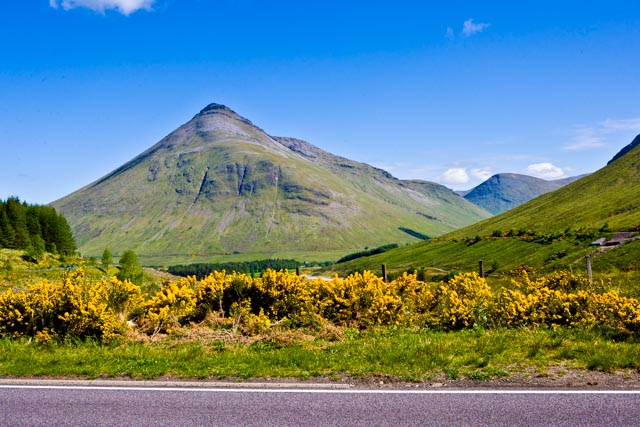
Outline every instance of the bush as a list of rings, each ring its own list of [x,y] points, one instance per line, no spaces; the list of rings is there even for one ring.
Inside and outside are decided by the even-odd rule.
[[[61,284],[53,284],[46,282],[33,285],[27,290],[15,292],[10,290],[0,295],[0,336],[16,338],[21,337],[34,337],[41,341],[56,339],[62,340],[67,338],[94,339],[104,342],[108,342],[121,338],[124,331],[124,318],[130,301],[134,301],[140,292],[129,283],[122,283],[115,279],[110,284],[104,281],[94,284],[84,281],[84,270],[80,269],[67,275]],[[121,289],[128,289],[124,293]]]
[[[135,284],[115,278],[92,283],[86,280],[83,269],[68,273],[60,284],[46,282],[35,284],[23,291],[10,290],[0,295],[0,337],[31,337],[42,343],[70,338],[91,339],[107,342],[123,338],[127,320],[135,320],[140,331],[150,335],[176,332],[190,326],[194,322],[208,321],[208,325],[254,336],[270,332],[274,327],[326,329],[328,325],[360,330],[380,325],[422,327],[444,330],[484,327],[571,327],[592,328],[617,336],[637,336],[640,331],[640,302],[633,298],[622,297],[613,291],[601,292],[584,277],[566,271],[533,277],[533,273],[523,267],[512,276],[510,286],[493,295],[485,279],[474,273],[457,274],[447,282],[425,282],[406,272],[389,283],[370,272],[356,273],[343,279],[312,280],[282,271],[267,270],[260,278],[238,273],[216,272],[199,281],[193,276],[166,283],[154,294],[143,293]]]

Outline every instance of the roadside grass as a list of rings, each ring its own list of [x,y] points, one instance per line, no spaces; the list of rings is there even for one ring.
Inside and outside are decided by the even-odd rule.
[[[61,377],[150,379],[166,377],[189,379],[217,379],[238,380],[268,378],[288,378],[307,379],[320,377],[332,380],[386,378],[395,381],[420,382],[437,378],[482,380],[506,377],[515,374],[553,376],[553,368],[591,370],[609,373],[619,370],[640,370],[640,343],[636,340],[617,341],[590,330],[567,329],[549,330],[470,330],[447,332],[386,328],[378,328],[370,331],[344,330],[341,339],[314,338],[291,340],[273,334],[242,342],[213,339],[202,339],[166,338],[157,342],[125,342],[109,345],[103,345],[89,341],[41,344],[28,340],[0,339],[0,377]]]

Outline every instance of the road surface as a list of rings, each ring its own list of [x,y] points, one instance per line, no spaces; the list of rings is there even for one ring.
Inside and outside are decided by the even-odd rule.
[[[361,390],[352,389],[244,388],[129,387],[3,385],[0,381],[0,426],[166,426],[199,425],[246,426],[330,426],[334,425],[357,426],[423,426],[462,425],[485,426],[527,426],[550,425],[581,426],[596,425],[609,426],[640,425],[640,391],[570,390],[458,390],[450,389],[426,390],[422,389],[398,390],[389,389]]]

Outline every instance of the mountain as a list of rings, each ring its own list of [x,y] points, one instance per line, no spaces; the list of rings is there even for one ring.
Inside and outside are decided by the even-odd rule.
[[[616,161],[587,176],[577,180],[555,191],[540,196],[507,212],[457,231],[456,235],[471,233],[488,233],[497,229],[525,228],[548,232],[564,230],[569,227],[574,228],[599,229],[606,223],[611,229],[624,230],[640,225],[640,151],[640,147],[636,147],[615,158]]]
[[[640,134],[638,134],[631,143],[626,146],[615,155],[607,164],[610,164],[618,159],[622,157],[634,149],[639,145],[640,145]]]
[[[107,246],[116,254],[131,249],[144,256],[184,258],[192,254],[235,254],[253,257],[311,254],[336,255],[390,243],[408,243],[417,241],[414,235],[436,236],[487,217],[488,213],[437,184],[431,184],[438,194],[415,188],[417,184],[401,181],[382,170],[328,153],[302,140],[272,136],[224,105],[211,104],[178,129],[138,156],[100,179],[51,204],[68,218],[80,250],[87,255],[99,255]]]
[[[350,271],[376,267],[385,262],[389,271],[397,271],[419,269],[432,270],[438,273],[471,270],[477,270],[479,260],[483,260],[487,269],[507,271],[516,267],[525,265],[540,269],[584,269],[584,256],[591,252],[594,259],[594,266],[601,271],[637,271],[640,257],[640,239],[606,251],[594,250],[589,244],[598,238],[612,239],[617,232],[640,232],[640,147],[636,146],[624,152],[606,166],[557,190],[542,195],[508,211],[454,231],[428,242],[423,242],[389,251],[383,254],[348,262],[335,267],[337,272],[344,273]]]
[[[520,205],[541,195],[557,189],[587,175],[585,175],[550,181],[530,176],[511,173],[504,173],[494,175],[484,182],[464,194],[464,198],[494,214],[498,214]]]

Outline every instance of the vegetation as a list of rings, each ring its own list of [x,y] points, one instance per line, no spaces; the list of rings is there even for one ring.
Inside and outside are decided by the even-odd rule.
[[[431,238],[427,235],[419,232],[405,227],[399,227],[399,231],[400,230],[412,236],[421,240],[428,240]]]
[[[64,216],[58,214],[54,208],[46,206],[32,205],[22,202],[17,197],[11,197],[4,201],[0,200],[0,248],[17,249],[27,250],[27,256],[34,261],[38,260],[44,255],[45,251],[52,253],[59,253],[67,255],[74,254],[76,247],[71,230]]]
[[[143,275],[142,269],[138,261],[137,256],[133,250],[128,250],[124,252],[119,261],[119,265],[120,271],[116,275],[117,279],[121,281],[129,281],[135,284],[140,285],[142,281]]]
[[[509,284],[492,284],[474,274],[458,275],[448,282],[422,282],[407,273],[388,284],[369,272],[331,281],[311,280],[271,269],[256,279],[245,274],[217,272],[199,281],[192,277],[166,283],[156,291],[146,291],[125,279],[92,281],[80,270],[66,273],[61,283],[42,283],[0,294],[0,371],[0,375],[60,375],[153,378],[167,375],[192,378],[309,377],[322,376],[337,379],[382,376],[404,381],[421,381],[434,378],[486,379],[514,375],[535,375],[561,364],[564,369],[594,369],[607,372],[640,368],[637,346],[640,330],[640,306],[637,289],[628,289],[624,297],[604,281],[591,285],[585,277],[566,272],[540,276],[525,270],[515,271]]]
[[[225,271],[243,273],[253,275],[261,273],[269,269],[278,270],[294,270],[302,264],[298,261],[290,259],[266,259],[264,260],[237,262],[213,263],[199,263],[184,265],[179,265],[169,266],[167,270],[170,274],[186,277],[191,276],[196,276],[199,280],[217,271]]]
[[[397,248],[399,246],[396,244],[389,244],[387,245],[381,246],[373,249],[367,250],[362,251],[350,254],[343,257],[336,261],[337,264],[364,257],[383,253],[389,250]]]
[[[580,329],[525,329],[465,330],[449,332],[415,330],[404,328],[379,327],[362,331],[346,328],[315,336],[302,332],[273,331],[260,337],[232,340],[226,335],[197,330],[154,342],[115,343],[108,345],[71,340],[64,343],[38,343],[27,340],[0,339],[0,376],[34,376],[153,379],[162,377],[207,379],[296,378],[304,380],[319,377],[337,381],[364,380],[421,382],[465,379],[480,380],[509,377],[517,381],[545,377],[559,380],[573,370],[595,370],[609,373],[622,372],[628,377],[640,369],[640,354],[636,339],[617,341],[604,339],[596,332]]]
[[[357,273],[344,279],[312,280],[282,271],[267,270],[258,278],[239,273],[215,272],[200,281],[193,276],[165,283],[156,291],[144,291],[127,279],[102,280],[95,284],[86,279],[83,269],[66,273],[62,283],[54,284],[48,282],[32,285],[26,290],[0,293],[0,336],[9,337],[31,336],[37,338],[41,334],[62,339],[69,335],[80,338],[91,337],[108,341],[125,331],[122,323],[119,329],[114,319],[135,321],[139,331],[148,334],[169,333],[206,320],[219,327],[250,335],[260,335],[276,324],[289,328],[320,328],[329,323],[335,326],[365,329],[375,326],[416,327],[434,330],[455,330],[471,328],[570,327],[590,328],[611,336],[636,336],[640,331],[640,305],[636,295],[625,296],[601,283],[595,286],[585,277],[564,271],[532,278],[526,269],[517,270],[508,284],[492,289],[486,280],[473,273],[458,274],[447,282],[423,282],[412,274],[405,274],[388,283],[369,272]]]
[[[105,248],[102,255],[101,262],[103,268],[106,274],[108,271],[110,266],[113,265],[114,261],[113,262],[113,257],[109,248]]]

